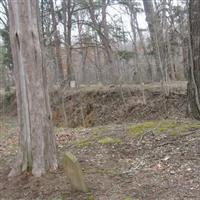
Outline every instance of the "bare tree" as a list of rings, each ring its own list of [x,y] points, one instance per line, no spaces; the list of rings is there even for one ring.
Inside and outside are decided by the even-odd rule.
[[[13,67],[11,51],[9,36],[9,28],[8,23],[9,25],[8,7],[7,0],[0,0],[0,5],[1,9],[0,14],[0,37],[2,42],[0,42],[1,44],[1,48],[3,48],[3,51],[0,52],[1,56],[0,62],[1,78],[3,85],[5,89],[9,89],[9,87],[12,83],[12,79],[8,75],[13,73]]]
[[[53,24],[54,38],[55,49],[56,59],[56,64],[58,68],[58,78],[61,82],[64,78],[64,75],[62,63],[62,59],[61,55],[60,46],[59,31],[58,31],[56,18],[54,4],[53,0],[50,0],[50,4],[52,20]]]
[[[200,23],[200,19],[199,21],[200,15],[200,11],[199,13],[200,7],[200,1],[196,0],[190,0],[189,7],[189,19],[190,39],[190,60],[189,79],[188,90],[189,102],[190,110],[193,117],[197,119],[200,119],[200,75],[199,77],[200,71]]]
[[[96,30],[98,34],[105,49],[106,55],[106,60],[107,62],[112,64],[114,61],[113,55],[113,51],[111,46],[110,41],[108,37],[108,30],[106,18],[106,14],[107,2],[104,0],[102,2],[102,19],[100,23],[98,23],[95,13],[95,6],[93,0],[89,0],[88,9],[90,16],[90,17],[92,21],[94,30]]]
[[[137,3],[135,6],[135,2],[133,2],[130,0],[127,2],[122,2],[127,6],[128,10],[128,14],[130,15],[130,20],[131,28],[134,40],[134,43],[136,55],[138,55],[137,45],[136,31],[138,32],[138,35],[142,46],[143,52],[144,50],[144,55],[147,66],[147,76],[150,81],[152,81],[153,72],[152,71],[152,67],[150,62],[148,58],[147,51],[146,46],[145,48],[145,43],[144,41],[142,32],[140,30],[137,15],[139,11],[139,8],[137,8]],[[141,72],[141,69],[140,70]]]
[[[70,86],[70,82],[74,80],[74,76],[72,66],[72,37],[71,39],[72,31],[72,17],[75,6],[75,4],[71,1],[73,0],[63,0],[63,13],[64,23],[64,39],[67,58],[66,60],[67,70],[67,81],[69,86]]]
[[[156,68],[157,74],[157,78],[158,80],[163,78],[163,68],[162,55],[160,47],[160,42],[159,38],[158,33],[160,30],[160,25],[157,18],[157,20],[156,21],[156,16],[155,14],[152,0],[143,0],[144,10],[145,10],[146,20],[148,24],[150,36],[152,43],[154,53],[155,57]]]
[[[32,171],[33,176],[41,176],[46,170],[50,169],[54,170],[57,168],[56,149],[51,119],[52,119],[46,80],[45,61],[42,54],[43,50],[40,43],[39,25],[37,20],[38,16],[38,1],[26,0],[9,0],[10,38],[14,65],[17,96],[18,114],[20,130],[19,145],[19,150],[15,164],[10,173],[9,176],[14,176],[19,174],[24,171]]]
[[[83,23],[81,23],[81,19],[84,18],[85,15],[83,13],[79,12],[77,12],[75,16],[77,21],[78,34],[80,46],[80,53],[81,57],[80,61],[81,75],[81,81],[84,83],[86,80],[86,64],[87,52],[87,48],[88,50],[87,44],[84,44],[83,29]]]

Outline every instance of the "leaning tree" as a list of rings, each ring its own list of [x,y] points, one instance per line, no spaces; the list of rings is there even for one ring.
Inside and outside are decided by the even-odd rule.
[[[189,22],[190,38],[190,42],[189,46],[190,46],[189,50],[190,54],[190,65],[189,70],[188,93],[189,105],[190,111],[193,117],[197,119],[200,119],[200,11],[200,1],[198,0],[190,0],[189,7]]]
[[[41,176],[47,170],[54,170],[57,168],[56,149],[55,141],[52,129],[52,119],[47,88],[45,65],[45,61],[42,54],[42,48],[40,40],[38,17],[39,16],[38,9],[38,0],[9,0],[9,22],[11,47],[12,51],[15,74],[17,101],[19,124],[20,128],[19,141],[19,150],[16,161],[9,175],[10,176],[14,176],[19,174],[24,171],[31,171],[34,176]]]

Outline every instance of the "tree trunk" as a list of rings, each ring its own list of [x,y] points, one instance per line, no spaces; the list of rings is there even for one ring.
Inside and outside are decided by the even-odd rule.
[[[68,86],[70,86],[70,82],[75,80],[74,73],[72,67],[72,53],[71,40],[72,24],[72,20],[73,8],[72,1],[70,0],[65,0],[63,1],[63,5],[64,27],[64,34],[65,46],[67,58],[66,57],[67,74],[67,80]]]
[[[83,14],[82,16],[80,12],[80,16],[78,11],[76,15],[77,22],[78,34],[80,45],[80,50],[81,48],[80,52],[81,58],[80,63],[81,73],[82,71],[81,76],[81,78],[80,79],[82,83],[85,83],[86,79],[86,64],[87,52],[87,48],[83,43],[83,39],[82,35],[83,25],[80,21],[81,21],[80,18],[81,20],[84,16]]]
[[[68,17],[67,24],[67,31],[68,29],[67,38],[67,45],[68,49],[67,54],[67,77],[69,81],[69,83],[75,79],[72,67],[72,52],[71,41],[72,25],[72,15],[73,13],[72,8],[72,4],[71,0],[67,0],[67,19]]]
[[[163,69],[161,57],[160,47],[158,33],[156,26],[157,26],[155,13],[154,11],[153,4],[152,0],[143,0],[144,9],[145,11],[146,19],[148,26],[150,34],[150,39],[151,37],[152,44],[155,60],[157,76],[156,80],[161,80],[163,77]]]
[[[107,63],[111,63],[112,65],[113,61],[113,57],[112,53],[113,54],[109,39],[109,32],[107,22],[107,12],[106,14],[107,6],[107,1],[105,0],[100,1],[102,2],[102,19],[101,23],[104,37],[100,36],[100,37],[102,41],[105,45],[104,45],[106,49],[107,55]]]
[[[188,76],[189,64],[189,42],[188,37],[183,37],[182,40],[182,56],[183,56],[182,60],[183,58],[182,63],[183,61],[184,75],[185,79],[188,80]]]
[[[97,35],[95,32],[95,41],[94,56],[95,64],[97,72],[96,71],[97,77],[97,81],[102,83],[103,81],[102,67],[101,60],[101,54],[98,46],[97,39],[98,41],[97,36]]]
[[[152,82],[153,76],[152,67],[148,58],[147,52],[144,41],[143,36],[140,30],[139,31],[139,26],[137,18],[137,14],[134,15],[136,15],[135,18],[135,22],[137,30],[140,40],[144,54],[145,59],[147,66],[147,81],[148,81]]]
[[[133,24],[135,20],[133,19],[131,19],[131,25],[133,36],[133,45],[135,56],[134,58],[137,71],[137,74],[139,79],[139,83],[141,84],[143,83],[143,79],[142,75],[141,64],[139,67],[139,57],[138,53],[137,40],[137,35],[136,30],[137,30],[134,26],[134,24]],[[132,18],[133,18],[132,14],[131,17]]]
[[[200,1],[198,0],[190,0],[189,7],[189,19],[190,39],[190,45],[189,43],[190,49],[190,65],[189,74],[188,91],[189,103],[191,114],[196,119],[200,120],[200,19],[199,21],[200,15],[200,11],[199,13],[200,7]]]
[[[57,26],[56,18],[55,13],[53,0],[50,0],[50,6],[52,19],[53,25],[54,36],[55,48],[56,59],[56,63],[58,70],[58,77],[59,81],[63,81],[64,77],[64,73],[62,63],[62,58],[60,48],[60,42]]]
[[[90,16],[91,19],[94,27],[98,34],[105,49],[106,55],[106,62],[110,64],[113,64],[114,60],[112,47],[111,46],[110,41],[108,37],[108,29],[106,19],[106,6],[107,8],[106,1],[104,0],[102,2],[102,16],[101,27],[98,23],[96,19],[95,13],[95,9],[93,0],[89,0],[88,9]]]
[[[9,0],[10,33],[11,46],[14,64],[17,96],[17,102],[20,131],[19,144],[19,150],[15,164],[9,175],[10,176],[14,176],[19,174],[24,171],[32,171],[33,176],[41,176],[45,171],[50,169],[54,170],[57,168],[56,151],[55,139],[52,131],[51,112],[48,93],[47,89],[46,74],[42,53],[43,51],[40,42],[39,27],[37,19],[39,15],[38,10],[38,2],[35,0]]]

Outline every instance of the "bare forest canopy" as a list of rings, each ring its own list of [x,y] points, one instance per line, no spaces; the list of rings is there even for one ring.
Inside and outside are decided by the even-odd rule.
[[[101,83],[105,84],[116,83],[147,83],[157,81],[167,82],[177,80],[186,80],[188,64],[188,6],[186,0],[39,0],[38,18],[40,22],[41,42],[44,46],[43,56],[46,58],[46,66],[48,78],[48,83],[52,86],[56,83],[69,83],[74,80],[78,85],[83,84],[92,84]],[[13,65],[9,37],[9,32],[8,5],[7,0],[0,0],[0,72],[0,86],[6,88],[13,85]]]

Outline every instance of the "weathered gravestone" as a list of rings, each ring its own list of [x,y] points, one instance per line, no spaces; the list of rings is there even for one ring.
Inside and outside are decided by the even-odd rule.
[[[86,192],[88,191],[88,189],[84,181],[84,180],[81,168],[79,163],[77,159],[72,153],[68,152],[66,152],[64,156],[63,163],[64,171],[67,176],[70,180],[71,184],[74,189],[79,191]]]

